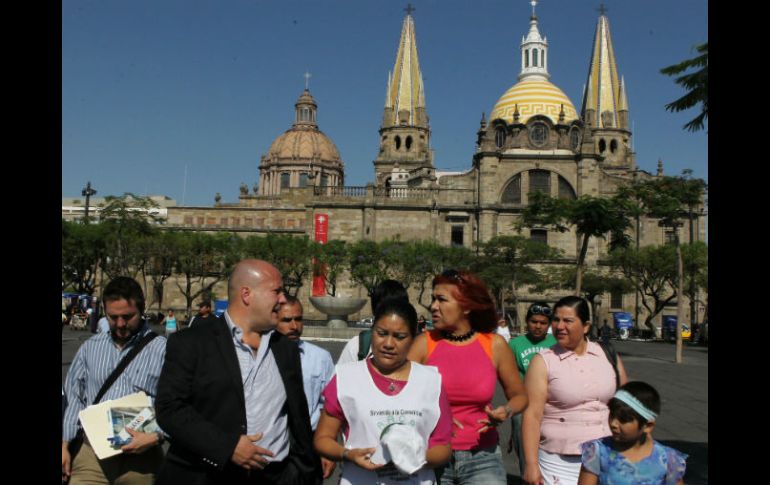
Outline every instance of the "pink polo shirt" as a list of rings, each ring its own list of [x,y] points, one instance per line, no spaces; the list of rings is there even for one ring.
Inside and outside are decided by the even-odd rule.
[[[557,344],[541,352],[547,368],[548,378],[548,391],[541,428],[540,447],[549,452],[570,455],[581,455],[581,443],[610,435],[607,403],[613,396],[616,390],[614,370],[600,346],[594,342],[588,342],[587,352],[581,356],[576,355],[574,351],[568,351]]]

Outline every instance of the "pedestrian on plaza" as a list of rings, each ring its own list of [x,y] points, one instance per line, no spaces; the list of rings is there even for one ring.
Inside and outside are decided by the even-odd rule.
[[[208,485],[275,484],[290,485],[315,484],[320,473],[320,460],[313,450],[308,406],[303,387],[299,349],[297,345],[275,330],[280,306],[285,300],[281,274],[273,265],[261,260],[247,259],[235,265],[228,282],[228,309],[217,321],[207,325],[198,325],[170,336],[166,358],[160,378],[156,403],[158,423],[172,438],[167,457],[158,476],[157,485],[179,484]]]
[[[527,406],[526,391],[517,371],[514,356],[506,341],[495,333],[497,322],[495,304],[486,285],[472,273],[449,270],[434,278],[431,311],[435,329],[418,336],[409,354],[409,359],[415,362],[437,367],[442,377],[453,415],[452,460],[437,472],[441,484],[474,483],[506,485],[507,481],[498,440],[496,427]],[[498,381],[502,386],[507,400],[505,404],[493,409],[491,404]]]
[[[621,359],[616,356],[617,370],[600,345],[586,339],[591,324],[589,304],[585,299],[577,296],[568,296],[559,300],[554,307],[551,325],[557,344],[533,357],[526,374],[525,381],[530,404],[524,413],[522,426],[525,463],[524,482],[533,485],[577,485],[581,462],[581,443],[610,435],[607,402],[614,396],[618,381],[624,385],[627,379]]]
[[[166,337],[170,336],[171,334],[176,332],[178,330],[176,317],[174,315],[174,311],[170,309],[167,314],[163,322],[164,324]]]
[[[536,302],[529,306],[525,318],[527,329],[526,333],[510,341],[509,345],[513,351],[520,377],[523,382],[531,360],[533,356],[557,343],[555,337],[547,332],[551,322],[552,311],[546,302]],[[520,476],[524,476],[525,464],[524,452],[522,444],[522,413],[517,413],[512,417],[511,439],[509,443],[509,453],[514,447],[519,459]]]
[[[87,311],[87,316],[89,328],[92,333],[97,333],[98,329],[98,322],[100,318],[99,303],[97,298],[93,298],[91,301],[91,305]]]
[[[338,359],[337,364],[352,362],[366,358],[372,354],[371,350],[372,328],[361,331],[359,335],[352,338],[347,342]],[[400,298],[408,303],[408,294],[406,288],[399,282],[395,280],[389,279],[383,281],[376,286],[371,296],[370,304],[373,314],[376,313],[376,308],[380,302],[388,298]]]
[[[336,375],[324,391],[326,404],[314,437],[315,450],[328,459],[343,462],[341,485],[398,484],[408,485],[434,484],[436,480],[433,468],[442,465],[450,458],[450,445],[452,428],[450,407],[443,389],[441,375],[433,368],[409,361],[406,356],[417,334],[417,316],[414,307],[403,299],[386,299],[379,304],[375,312],[371,348],[374,355],[364,360],[338,365]],[[381,462],[376,455],[372,456],[378,446],[389,446]],[[345,434],[344,446],[337,443],[337,436],[341,429]],[[412,439],[403,440],[404,434]]]
[[[211,302],[208,300],[202,300],[199,304],[199,310],[198,315],[194,316],[190,321],[188,328],[192,327],[193,323],[198,324],[214,322],[218,319],[212,312]]]
[[[582,463],[578,485],[632,484],[651,483],[669,485],[683,485],[687,455],[661,444],[653,439],[652,434],[661,406],[660,397],[657,391],[649,384],[639,381],[633,381],[623,385],[609,402],[609,426],[613,435],[587,442],[582,445]]]
[[[304,327],[303,320],[303,308],[298,299],[286,294],[286,302],[281,305],[278,315],[278,323],[276,330],[287,337],[291,341],[296,342],[300,352],[303,386],[308,405],[312,432],[316,430],[323,406],[322,392],[331,379],[335,371],[334,363],[330,353],[325,349],[301,339]],[[323,476],[318,478],[326,479],[330,477],[335,467],[335,462],[322,457],[321,461]]]
[[[165,354],[166,339],[152,332],[142,318],[145,303],[142,289],[136,281],[127,277],[118,277],[108,283],[102,294],[105,313],[109,322],[110,331],[92,336],[78,349],[67,374],[64,386],[66,405],[63,422],[62,459],[62,481],[69,480],[70,485],[122,483],[151,485],[163,459],[163,452],[159,445],[163,440],[163,433],[151,433],[133,432],[131,442],[121,448],[121,454],[102,460],[97,458],[87,439],[84,439],[77,414],[88,406],[106,400],[116,399],[140,391],[154,399]],[[114,372],[125,358],[130,362],[121,373]]]
[[[498,312],[497,316],[498,316],[496,332],[499,335],[504,338],[505,341],[508,342],[511,340],[511,335],[507,320],[506,321],[505,317],[502,312]]]
[[[104,316],[98,321],[97,328],[97,333],[108,333],[110,330],[109,322],[106,316]]]
[[[606,318],[605,320],[604,318],[602,329],[601,327],[601,338],[604,345],[609,345],[611,333],[611,328],[608,323]]]

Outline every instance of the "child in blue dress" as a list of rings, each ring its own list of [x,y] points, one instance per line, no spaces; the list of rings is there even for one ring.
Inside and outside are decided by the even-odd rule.
[[[660,411],[660,395],[651,385],[638,381],[633,381],[621,386],[612,399],[608,402],[611,436],[587,442],[582,445],[582,465],[577,485],[659,485],[683,485],[687,455],[653,440],[652,433],[656,419]]]

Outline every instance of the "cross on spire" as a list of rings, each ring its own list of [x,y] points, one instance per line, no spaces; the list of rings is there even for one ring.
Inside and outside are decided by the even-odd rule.
[[[404,10],[407,12],[407,15],[411,15],[412,12],[416,10],[416,8],[412,7],[411,3],[410,2]]]
[[[532,5],[533,12],[532,13],[532,17],[536,17],[535,8],[537,4],[537,0],[533,0],[529,3]]]
[[[606,15],[605,14],[608,10],[602,2],[597,10],[600,14],[602,16]]]
[[[308,72],[307,71],[304,75],[306,82],[306,84],[305,89],[308,90],[309,84],[309,78],[313,76]]]

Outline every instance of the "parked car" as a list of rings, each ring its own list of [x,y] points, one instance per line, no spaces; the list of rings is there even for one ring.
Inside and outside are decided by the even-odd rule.
[[[676,341],[676,336],[675,338],[676,333],[677,317],[673,315],[665,315],[663,318],[663,331],[666,339],[670,341]],[[691,334],[690,325],[686,323],[682,323],[682,327],[681,334],[683,340],[689,340]]]
[[[358,323],[359,326],[363,326],[369,328],[373,325],[373,317],[369,316],[371,317],[366,317],[360,320]]]

